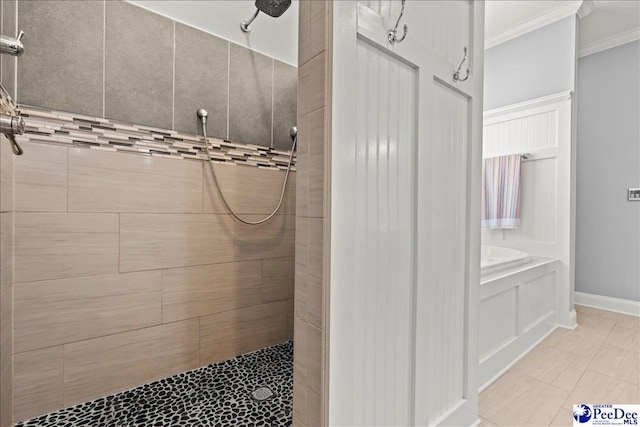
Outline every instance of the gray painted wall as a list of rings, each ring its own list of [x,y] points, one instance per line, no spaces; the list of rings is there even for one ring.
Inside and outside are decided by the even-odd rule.
[[[576,291],[636,301],[640,301],[640,202],[629,202],[626,198],[627,187],[640,187],[640,42],[637,41],[578,59],[577,181],[576,246]]]
[[[573,15],[554,23],[501,44],[485,51],[484,109],[488,110],[568,90],[573,90],[575,81],[575,63],[576,19]]]

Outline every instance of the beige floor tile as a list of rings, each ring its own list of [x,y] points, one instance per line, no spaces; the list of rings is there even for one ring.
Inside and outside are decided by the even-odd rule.
[[[632,316],[624,314],[611,311],[602,310],[590,307],[578,305],[575,305],[576,310],[578,313],[578,317],[582,313],[590,314],[599,316],[614,320],[620,325],[633,328],[640,329],[640,317],[636,316]]]
[[[566,399],[568,392],[540,381],[515,372],[508,372],[499,379],[481,394],[479,406],[481,417],[501,426],[547,426],[554,418]]]
[[[605,345],[612,345],[629,350],[640,352],[640,330],[633,328],[626,327],[617,322],[605,341]]]
[[[591,360],[556,348],[540,344],[515,365],[512,371],[520,373],[568,391],[572,390],[575,385],[589,365]]]
[[[587,313],[579,311],[577,314],[578,329],[588,331],[592,335],[607,336],[616,323],[615,319],[608,318],[597,314]]]
[[[588,358],[593,358],[606,338],[606,335],[593,335],[586,329],[579,326],[573,330],[561,328],[557,329],[543,341],[543,344],[580,356]]]
[[[552,427],[573,427],[573,415],[572,411],[567,410],[563,408],[558,411],[558,413],[550,425]]]
[[[590,370],[622,380],[636,384],[640,384],[640,353],[610,345],[603,345],[594,358],[589,368]]]
[[[619,313],[612,313],[613,317],[616,321],[616,324],[625,327],[631,328],[636,331],[640,331],[640,317],[627,315]]]
[[[481,422],[479,425],[479,427],[497,427],[496,424],[494,424],[488,420],[481,418]]]
[[[563,404],[563,409],[572,410],[573,404],[582,403],[596,404],[597,403],[635,403],[640,402],[640,386],[627,382],[619,380],[609,376],[598,373],[588,369]]]

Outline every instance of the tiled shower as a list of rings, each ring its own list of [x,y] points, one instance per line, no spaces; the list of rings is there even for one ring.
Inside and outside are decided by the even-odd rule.
[[[26,123],[25,135],[17,139],[26,153],[14,157],[5,138],[0,145],[2,168],[2,396],[1,426],[20,421],[292,339],[294,323],[294,256],[296,241],[308,239],[309,254],[297,263],[322,263],[324,181],[314,180],[312,174],[324,175],[324,150],[310,152],[309,146],[323,147],[328,119],[326,97],[314,98],[309,86],[325,88],[326,65],[304,82],[298,95],[298,68],[123,1],[17,1],[2,1],[2,33],[13,34],[18,27],[28,36],[28,53],[17,60],[3,56],[0,81],[19,106]],[[297,360],[297,373],[305,373],[300,390],[310,389],[318,398],[300,401],[298,419],[310,424],[320,417],[322,396],[322,271],[308,273],[314,294],[297,309],[299,320],[308,327],[299,333],[318,339],[300,340],[314,361]],[[300,160],[320,165],[305,175],[302,189],[296,189],[296,173],[291,175],[281,211],[268,223],[253,228],[233,221],[223,208],[205,162],[196,108],[209,110],[208,131],[218,177],[231,206],[247,220],[258,219],[270,213],[277,201],[292,142],[288,129],[304,114],[300,130]],[[312,8],[321,17],[329,13],[323,1],[312,7],[305,1],[300,11],[310,18],[300,26],[326,40],[324,27],[310,29]],[[312,60],[323,60],[326,43],[316,44]],[[296,191],[310,208],[296,215]],[[320,105],[300,113],[296,108],[301,99]],[[297,235],[296,225],[303,225],[304,235]]]

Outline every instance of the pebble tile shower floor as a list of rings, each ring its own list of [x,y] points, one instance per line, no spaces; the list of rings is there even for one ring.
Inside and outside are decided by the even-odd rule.
[[[18,423],[15,427],[74,427],[79,426],[102,427],[158,427],[181,426],[198,427],[221,426],[290,426],[292,421],[293,361],[293,342],[284,343],[239,356],[229,360],[180,374],[126,391]],[[264,385],[274,393],[268,400],[260,401],[252,399],[252,392]]]

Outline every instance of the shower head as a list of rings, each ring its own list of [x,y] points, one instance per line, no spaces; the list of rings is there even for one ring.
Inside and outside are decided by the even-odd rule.
[[[250,32],[250,25],[260,12],[262,12],[272,17],[277,18],[281,16],[290,6],[293,0],[256,0],[255,2],[256,12],[250,20],[241,22],[240,27],[243,32]]]
[[[281,16],[290,6],[292,2],[291,0],[256,0],[255,5],[258,10],[272,17],[276,18]]]
[[[197,110],[197,115],[200,119],[203,124],[206,124],[208,114],[207,110],[201,108]]]

